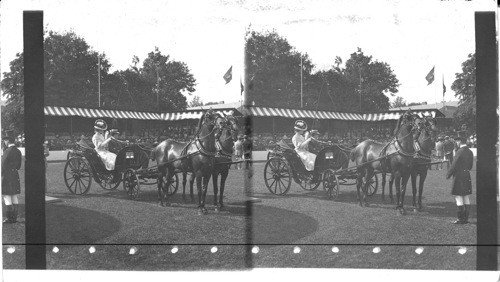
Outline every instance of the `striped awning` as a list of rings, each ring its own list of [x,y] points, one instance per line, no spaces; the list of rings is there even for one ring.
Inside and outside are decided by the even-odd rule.
[[[160,120],[169,121],[191,119],[199,119],[202,115],[203,111],[190,111],[180,112],[160,113],[142,112],[130,111],[108,110],[83,108],[67,107],[45,106],[44,111],[45,115],[50,116],[74,116],[90,118],[105,118],[128,119],[151,120]],[[236,116],[241,116],[240,112],[234,109],[223,109],[215,111],[222,115],[227,115],[232,113]]]
[[[161,116],[157,113],[143,112],[127,111],[111,110],[97,109],[83,108],[67,107],[45,106],[44,111],[45,115],[50,116],[75,116],[91,118],[107,118],[128,119],[151,120],[159,120]]]
[[[400,118],[404,113],[406,111],[402,111],[396,112],[392,111],[390,112],[378,113],[374,113],[364,114],[364,120],[367,121],[377,121],[392,120],[396,120]],[[415,113],[421,117],[425,116],[440,117],[445,117],[443,113],[442,113],[438,110],[426,110],[418,111],[419,110],[411,112]]]
[[[325,111],[317,111],[293,109],[262,107],[248,107],[246,112],[251,115],[257,117],[273,117],[296,118],[303,118],[322,119],[335,120],[358,121],[373,121],[396,120],[400,118],[400,117],[405,111],[396,112],[368,113],[367,114],[335,112]],[[422,116],[445,117],[439,110],[424,110],[420,111],[412,111],[422,117]]]
[[[319,111],[306,110],[292,109],[279,108],[261,107],[249,107],[248,109],[250,114],[257,117],[274,117],[297,118],[327,119],[344,120],[363,120],[363,115],[356,113],[343,113],[339,112]]]
[[[161,116],[161,120],[170,121],[180,120],[193,119],[200,119],[203,113],[204,112],[200,110],[198,111],[192,111],[178,112],[162,113]],[[236,116],[241,116],[241,113],[240,113],[234,109],[228,109],[224,110],[215,110],[215,113],[216,112],[223,116],[231,114],[231,112]]]
[[[124,119],[155,120],[172,121],[181,120],[198,119],[202,116],[203,110],[193,110],[181,112],[155,113],[147,112],[125,111],[84,108],[67,107],[45,106],[44,111],[45,115],[50,116],[74,116],[90,118],[109,118]],[[281,117],[297,119],[300,118],[305,118],[331,120],[362,121],[373,121],[396,120],[406,111],[395,111],[379,113],[370,113],[366,114],[323,111],[319,111],[292,109],[264,107],[248,107],[246,111],[249,114],[256,117]],[[412,111],[420,116],[445,117],[443,113],[437,110]],[[215,111],[223,116],[232,113],[236,116],[242,115],[237,109],[221,109]]]

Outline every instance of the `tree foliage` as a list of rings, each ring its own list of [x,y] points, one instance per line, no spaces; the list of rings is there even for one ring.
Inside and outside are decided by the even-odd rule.
[[[398,92],[399,82],[388,63],[376,61],[370,56],[365,55],[360,48],[349,56],[343,67],[342,57],[336,56],[334,63],[330,69],[313,72],[314,65],[307,54],[301,54],[284,38],[275,31],[260,33],[253,31],[248,31],[246,41],[246,61],[248,68],[249,81],[248,98],[258,106],[268,106],[300,108],[301,74],[301,57],[302,59],[302,75],[303,101],[304,108],[311,109],[341,111],[360,111],[364,112],[383,111],[388,109],[390,105],[388,95],[393,95]]]
[[[455,80],[452,84],[451,89],[455,91],[455,95],[459,100],[459,105],[457,110],[454,114],[454,122],[457,127],[464,124],[473,131],[475,131],[476,125],[476,90],[475,92],[476,84],[476,59],[475,54],[469,54],[467,60],[462,63],[462,73],[455,73]]]
[[[392,108],[407,107],[406,102],[404,98],[400,96],[397,96],[391,106]]]
[[[196,81],[185,63],[173,60],[168,55],[164,55],[156,48],[150,52],[141,67],[138,55],[133,57],[132,64],[128,69],[110,73],[111,64],[105,54],[101,54],[91,48],[84,39],[73,32],[58,33],[53,31],[47,31],[44,37],[44,83],[45,105],[57,106],[88,107],[111,109],[147,111],[163,111],[182,110],[187,107],[186,95],[192,94],[195,90]],[[24,111],[23,107],[24,93],[23,54],[19,52],[10,64],[10,72],[4,72],[4,77],[1,83],[2,94],[7,100],[7,104],[2,112],[2,128],[15,128],[20,133],[23,129],[23,119]],[[99,84],[101,101],[99,105]],[[100,84],[99,81],[99,66],[100,68]]]
[[[300,69],[302,56],[303,75],[306,82],[310,76],[313,66],[307,54],[303,55],[298,52],[290,45],[286,39],[280,36],[277,32],[273,31],[262,34],[254,31],[247,33],[246,42],[246,62],[248,70],[247,74],[250,80],[247,93],[249,100],[254,102],[256,106],[287,107],[291,107],[296,108],[300,107],[300,79],[301,73]]]

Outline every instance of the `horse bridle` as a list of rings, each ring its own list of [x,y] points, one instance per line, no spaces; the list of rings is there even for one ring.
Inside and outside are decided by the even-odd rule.
[[[418,159],[419,155],[420,155],[424,157],[426,159],[431,159],[431,154],[424,153],[420,148],[422,147],[419,140],[419,137],[422,131],[428,132],[429,136],[430,137],[425,138],[422,142],[423,143],[428,140],[432,138],[432,134],[430,132],[433,130],[428,126],[432,126],[427,118],[430,116],[424,116],[424,121],[419,124],[417,130],[417,135],[416,133],[417,138],[414,143],[417,143],[419,150],[415,151],[415,155]]]
[[[209,120],[208,116],[210,115],[211,116],[216,114],[211,111],[210,111],[204,114],[204,120],[202,124],[199,128],[196,134],[196,140],[195,144],[199,151],[203,154],[210,156],[215,156],[216,152],[217,151],[210,151],[203,147],[202,140],[209,137],[211,135],[217,130],[218,126],[216,122],[216,118],[214,119],[210,118]],[[213,129],[207,134],[203,136],[200,136],[201,130],[203,125],[207,125],[209,126],[214,125]]]
[[[397,149],[399,153],[405,156],[413,156],[413,154],[405,152],[401,144],[400,138],[398,138],[398,135],[402,127],[406,125],[410,122],[412,127],[409,133],[401,138],[402,139],[403,139],[413,134],[416,129],[418,126],[415,122],[415,121],[414,117],[412,121],[408,121],[407,118],[408,115],[411,116],[415,114],[408,113],[404,113],[403,116],[403,120],[394,136],[393,140],[400,149]],[[388,145],[390,145],[391,141]]]
[[[216,139],[216,146],[218,149],[217,154],[218,154],[222,157],[228,158],[232,158],[232,147],[229,152],[222,144],[227,140],[230,138],[233,138],[234,133],[238,131],[232,127],[234,127],[234,125],[229,118],[230,116],[222,117],[223,121],[222,123],[217,125],[219,132],[215,135],[220,134]],[[229,129],[230,135],[230,137],[227,137],[221,140],[223,129]]]

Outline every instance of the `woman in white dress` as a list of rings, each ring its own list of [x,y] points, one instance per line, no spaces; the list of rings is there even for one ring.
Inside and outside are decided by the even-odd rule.
[[[96,151],[105,165],[107,170],[114,170],[116,157],[116,154],[108,151],[106,147],[105,141],[108,137],[106,132],[107,126],[106,122],[100,119],[96,120],[94,125],[95,133],[92,138],[93,143]]]
[[[295,150],[301,159],[307,170],[311,171],[314,170],[314,166],[316,157],[316,155],[308,151],[308,145],[311,140],[311,138],[307,133],[305,137],[304,134],[307,129],[307,124],[301,120],[297,120],[294,127],[295,131],[295,134],[292,139],[292,142],[295,147]]]

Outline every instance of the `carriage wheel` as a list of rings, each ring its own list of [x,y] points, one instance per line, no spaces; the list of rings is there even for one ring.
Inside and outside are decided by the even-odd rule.
[[[330,169],[327,169],[323,174],[323,187],[326,192],[329,199],[334,200],[338,197],[340,186],[340,184],[337,175],[336,175],[334,170]]]
[[[374,195],[376,192],[378,188],[378,178],[377,174],[374,174],[372,178],[369,180],[369,184],[367,188],[367,195],[370,196]],[[365,182],[365,177],[363,177],[363,185]]]
[[[177,173],[175,173],[172,178],[172,182],[170,184],[166,189],[165,186],[167,182],[166,179],[167,181],[166,175],[163,175],[162,178],[162,185],[163,185],[162,189],[163,191],[167,191],[167,195],[170,196],[174,195],[177,192],[179,184],[179,178]]]
[[[264,170],[264,178],[266,186],[271,193],[278,195],[283,195],[287,193],[291,185],[291,172],[288,165],[284,159],[277,157],[273,157],[267,161]]]
[[[130,199],[134,200],[138,197],[140,190],[140,185],[138,177],[134,170],[133,170],[129,168],[125,172],[123,176],[123,186],[127,193]]]
[[[117,173],[119,172],[114,172],[114,173],[106,175],[99,175],[99,177],[101,180],[102,181],[98,183],[103,189],[111,191],[117,189],[121,181],[121,174]]]
[[[317,189],[319,186],[321,182],[321,181],[316,182],[314,183],[309,179],[304,179],[298,184],[300,185],[302,189],[309,191],[313,191]]]
[[[81,157],[77,156],[75,157],[71,157],[66,163],[64,169],[64,179],[66,186],[72,194],[82,195],[88,193],[91,185],[92,179],[92,175],[91,171],[90,166],[87,160]]]

